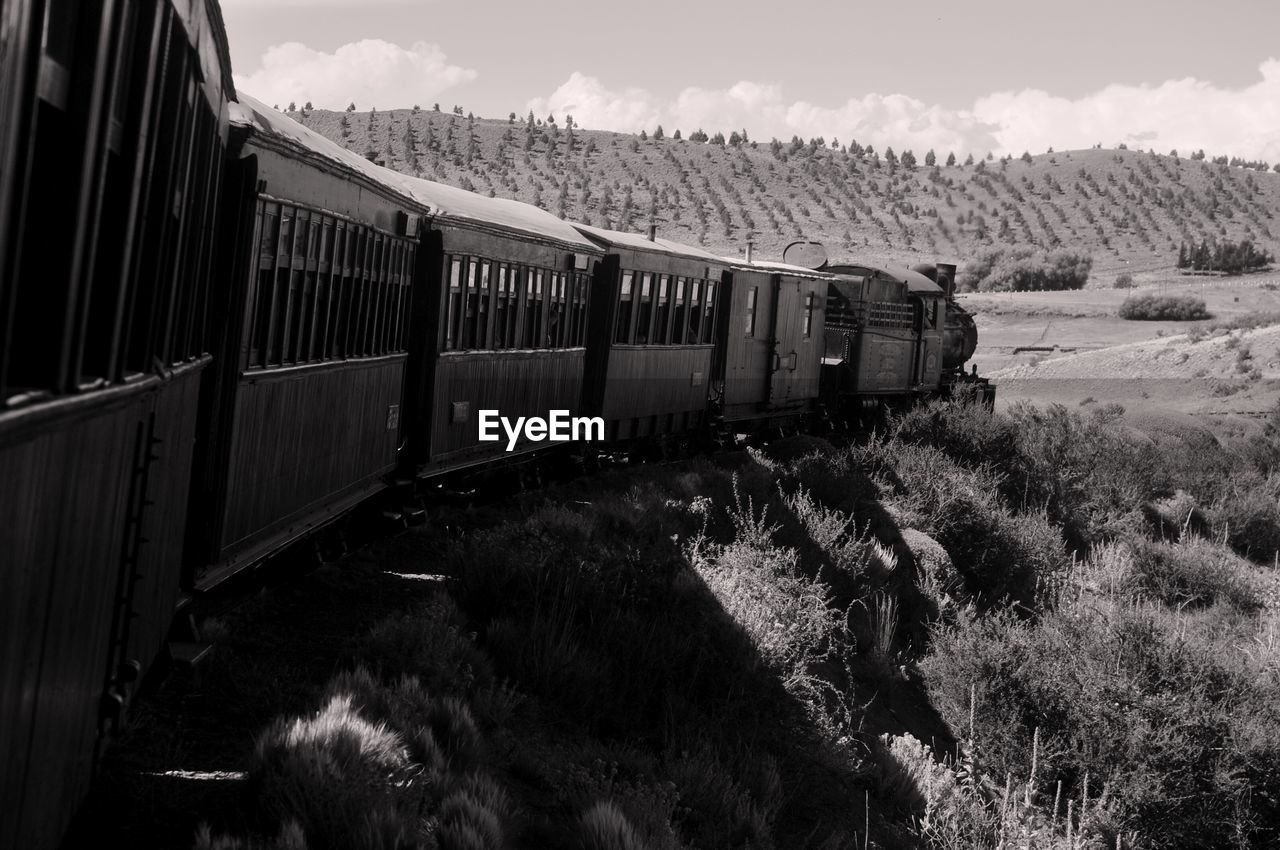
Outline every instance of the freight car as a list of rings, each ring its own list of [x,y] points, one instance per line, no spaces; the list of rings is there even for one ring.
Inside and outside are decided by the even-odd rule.
[[[0,685],[0,845],[55,846],[142,674],[165,646],[169,625],[183,603],[322,528],[374,495],[401,501],[448,476],[538,459],[551,448],[529,436],[512,446],[480,439],[480,411],[527,418],[559,410],[601,419],[603,446],[631,448],[837,420],[864,405],[991,387],[962,369],[977,339],[973,324],[950,296],[954,267],[829,266],[810,249],[781,264],[727,258],[658,238],[568,223],[536,207],[475,194],[382,169],[233,89],[221,22],[215,3],[9,1],[4,7],[0,79],[0,552],[4,553]],[[39,243],[51,233],[61,241],[52,252]]]

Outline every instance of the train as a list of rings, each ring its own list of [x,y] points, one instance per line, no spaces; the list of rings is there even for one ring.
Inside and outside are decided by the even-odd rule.
[[[778,263],[724,256],[662,238],[575,224],[535,207],[398,174],[360,157],[235,89],[217,2],[165,0],[6,0],[0,21],[0,261],[0,632],[0,846],[55,847],[87,790],[101,752],[124,721],[143,675],[170,650],[171,626],[190,601],[318,532],[372,499],[412,494],[455,477],[535,461],[552,451],[615,452],[732,435],[847,427],[869,409],[941,395],[994,400],[994,386],[965,368],[977,342],[976,326],[954,299],[955,265],[832,265],[817,244],[798,240]],[[558,445],[529,432],[511,441],[481,439],[486,414],[530,420],[558,411],[596,424],[593,441]]]

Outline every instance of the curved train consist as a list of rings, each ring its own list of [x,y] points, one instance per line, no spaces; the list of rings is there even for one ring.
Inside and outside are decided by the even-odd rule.
[[[561,410],[602,420],[604,447],[846,420],[870,404],[964,391],[992,400],[990,384],[962,370],[977,341],[973,322],[951,299],[954,266],[820,268],[729,259],[670,241],[572,224],[527,204],[481,196],[379,168],[233,89],[221,16],[213,0],[7,0],[0,23],[0,365],[0,790],[0,845],[54,847],[88,786],[94,763],[186,600],[321,528],[379,491],[539,456],[548,442],[479,440],[481,410],[515,419]]]

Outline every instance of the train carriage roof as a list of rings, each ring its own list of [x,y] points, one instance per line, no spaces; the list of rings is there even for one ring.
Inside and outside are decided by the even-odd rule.
[[[833,280],[835,276],[829,272],[821,270],[816,270],[782,262],[772,261],[753,260],[749,262],[743,259],[725,257],[724,261],[737,268],[763,272],[787,274],[791,276],[825,280]]]
[[[572,225],[586,237],[605,247],[614,247],[665,254],[702,262],[708,262],[722,265],[726,263],[725,259],[702,249],[657,237],[652,240],[643,235],[600,228],[588,225],[576,224]]]
[[[599,252],[598,247],[568,223],[535,206],[509,199],[491,198],[455,187],[411,176],[377,165],[242,92],[238,94],[239,102],[230,105],[232,126],[248,127],[258,140],[267,139],[296,152],[320,158],[369,180],[425,209],[430,216],[438,216],[447,221],[492,226],[558,243],[573,250]]]
[[[889,280],[904,284],[910,293],[918,295],[944,296],[946,291],[922,274],[903,267],[890,264],[880,264],[875,266],[850,264],[833,266],[828,271],[841,275],[850,275],[871,279]]]

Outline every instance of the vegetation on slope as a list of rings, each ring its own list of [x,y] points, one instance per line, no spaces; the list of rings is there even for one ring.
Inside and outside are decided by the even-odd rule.
[[[1097,271],[1174,267],[1182,244],[1250,242],[1274,255],[1280,243],[1272,216],[1280,203],[1280,175],[1215,161],[1122,150],[1074,151],[960,162],[953,156],[872,150],[851,140],[746,141],[743,135],[624,134],[578,129],[566,115],[493,120],[423,109],[339,113],[306,109],[290,113],[299,121],[351,149],[398,170],[484,193],[530,202],[570,219],[638,231],[652,221],[666,237],[737,256],[751,239],[763,256],[778,256],[788,242],[800,237],[822,240],[834,258],[965,261],[985,247],[1014,244],[1047,252],[1066,247],[1092,255]]]
[[[1197,321],[1211,318],[1203,299],[1188,295],[1164,295],[1147,294],[1127,298],[1120,306],[1118,315],[1123,319],[1146,321]]]
[[[889,432],[839,450],[810,437],[680,466],[643,467],[550,493],[527,514],[457,538],[442,551],[417,552],[414,534],[397,540],[394,560],[452,576],[435,597],[374,627],[315,701],[313,712],[280,717],[260,734],[245,798],[258,839],[199,837],[199,847],[899,847],[1264,847],[1280,841],[1280,585],[1273,565],[1280,542],[1280,443],[1274,433],[1228,446],[1201,432],[1133,433],[1113,407],[1089,416],[1021,407],[1004,414],[939,403],[904,414]]]

